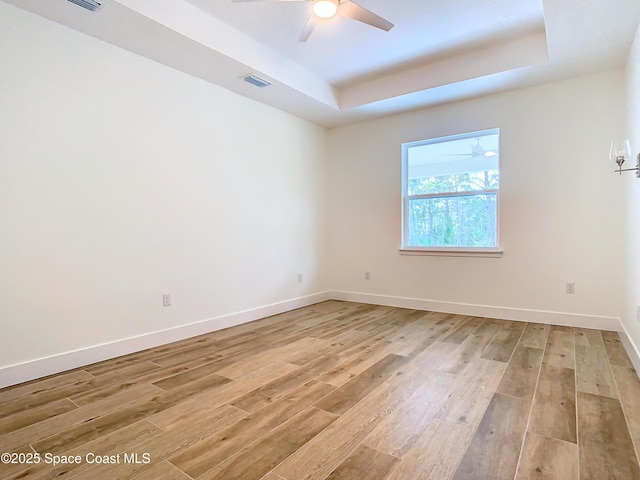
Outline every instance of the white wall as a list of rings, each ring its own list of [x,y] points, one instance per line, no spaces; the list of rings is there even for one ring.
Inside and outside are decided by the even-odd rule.
[[[311,124],[0,2],[0,323],[0,367],[111,342],[322,292],[327,289],[505,308],[622,318],[638,344],[640,324],[635,322],[635,306],[640,300],[640,254],[630,247],[640,244],[640,221],[633,207],[626,214],[627,229],[623,234],[623,188],[633,204],[640,205],[640,182],[614,175],[607,159],[609,141],[624,129],[624,86],[627,81],[628,128],[636,151],[640,150],[640,40],[636,40],[627,71],[614,71],[375,120],[327,131]],[[400,144],[404,142],[500,126],[502,138],[501,259],[400,256]],[[173,306],[161,307],[161,293],[172,292]],[[576,282],[576,295],[564,294],[565,281]],[[626,295],[622,292],[624,271],[628,272]],[[372,280],[364,280],[364,271],[372,271]],[[627,242],[625,263],[620,249]]]
[[[622,69],[375,120],[329,131],[330,251],[333,290],[465,304],[618,318],[621,312],[622,256],[621,178],[613,174],[608,158],[609,141],[623,129],[624,73]],[[500,230],[503,258],[471,258],[399,255],[401,224],[400,143],[496,127],[501,128],[501,166],[502,170]],[[576,282],[576,295],[565,294],[566,281]],[[371,271],[371,281],[364,280],[363,271]]]
[[[622,318],[629,335],[636,346],[640,346],[640,323],[637,311],[640,305],[640,180],[631,173],[627,173],[625,180],[625,194],[624,203],[626,211],[625,225],[626,229],[624,237],[625,249],[625,290],[624,309]],[[640,151],[640,27],[639,27],[627,62],[626,79],[626,134],[630,140],[633,157],[629,162],[632,167],[635,163],[635,157]]]
[[[0,322],[0,367],[143,334],[324,291],[328,285],[320,270],[325,258],[324,162],[327,130],[0,2]],[[161,307],[161,293],[172,292],[173,306]],[[296,280],[299,271],[304,274],[302,285]]]

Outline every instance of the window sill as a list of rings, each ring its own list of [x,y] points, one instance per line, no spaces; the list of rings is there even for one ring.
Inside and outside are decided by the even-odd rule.
[[[399,250],[401,255],[434,256],[470,257],[498,258],[502,257],[503,253],[502,249],[498,248],[467,248],[445,247],[406,247]]]

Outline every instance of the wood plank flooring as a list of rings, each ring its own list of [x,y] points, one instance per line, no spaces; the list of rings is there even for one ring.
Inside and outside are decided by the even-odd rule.
[[[267,480],[448,480],[609,479],[640,480],[640,380],[615,333],[335,301],[327,302],[0,390],[0,453],[9,452],[14,461],[0,463],[0,479]]]

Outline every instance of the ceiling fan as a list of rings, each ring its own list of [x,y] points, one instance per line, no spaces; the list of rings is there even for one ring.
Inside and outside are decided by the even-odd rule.
[[[394,27],[394,24],[350,0],[311,0],[312,4],[312,11],[306,24],[299,36],[298,42],[306,42],[314,29],[321,20],[328,19],[338,15],[350,18],[382,30],[387,31]],[[242,3],[264,1],[310,1],[308,0],[232,0],[233,3]]]
[[[480,143],[480,138],[476,138],[476,144],[468,144],[469,148],[471,149],[471,153],[451,154],[447,154],[444,156],[463,156],[470,157],[474,158],[483,156],[488,157],[496,156],[497,152],[494,150],[485,150],[483,146]]]

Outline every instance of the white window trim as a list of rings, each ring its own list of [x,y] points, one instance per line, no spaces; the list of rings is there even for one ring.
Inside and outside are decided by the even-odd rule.
[[[407,153],[408,149],[413,147],[467,138],[474,138],[480,134],[496,131],[500,133],[499,127],[485,130],[405,143],[402,146],[401,184],[402,192],[401,210],[402,231],[401,246],[399,250],[400,255],[431,256],[478,257],[497,258],[503,257],[503,251],[500,245],[500,209],[501,197],[500,192],[501,188],[494,190],[467,192],[450,192],[436,194],[406,195],[408,184],[408,176]],[[406,246],[406,240],[408,236],[408,223],[406,217],[408,209],[408,199],[413,198],[422,198],[481,194],[484,193],[496,193],[496,247],[477,247],[417,246]],[[500,175],[500,185],[502,182],[502,175]]]
[[[432,247],[412,247],[400,248],[399,251],[401,255],[426,256],[441,256],[464,257],[474,257],[499,258],[503,256],[503,250],[498,247]]]

